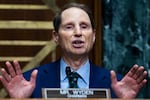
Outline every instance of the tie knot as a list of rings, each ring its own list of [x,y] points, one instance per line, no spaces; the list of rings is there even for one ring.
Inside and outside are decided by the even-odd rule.
[[[75,78],[79,78],[81,76],[76,72],[71,72],[71,73],[70,77]]]

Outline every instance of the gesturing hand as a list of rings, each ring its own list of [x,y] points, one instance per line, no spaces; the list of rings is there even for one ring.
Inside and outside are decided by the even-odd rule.
[[[13,65],[9,62],[7,60],[6,65],[7,69],[8,67],[8,73],[3,67],[1,70],[2,76],[0,76],[0,79],[2,83],[8,92],[10,96],[10,97],[17,98],[25,98],[30,97],[35,87],[37,72],[39,71],[35,70],[33,71],[30,78],[30,81],[25,80],[24,78],[19,64],[18,61],[14,60],[16,61],[13,61]]]
[[[145,78],[147,74],[147,71],[144,71],[144,67],[142,66],[138,67],[138,65],[134,65],[130,70],[124,77],[121,81],[117,81],[116,75],[114,71],[111,71],[111,75],[112,87],[116,95],[121,98],[135,98],[140,89],[144,86],[147,81]]]

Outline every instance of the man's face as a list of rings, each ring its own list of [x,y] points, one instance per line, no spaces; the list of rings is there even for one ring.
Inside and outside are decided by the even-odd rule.
[[[93,46],[93,45],[95,41],[95,32],[92,28],[91,24],[90,19],[87,13],[83,11],[84,10],[77,8],[74,7],[67,9],[62,12],[61,18],[61,22],[59,30],[57,34],[57,41],[58,43],[61,47],[63,51],[63,53],[65,53],[73,55],[87,55]]]

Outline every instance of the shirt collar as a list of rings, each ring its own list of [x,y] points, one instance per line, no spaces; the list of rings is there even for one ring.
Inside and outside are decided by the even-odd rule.
[[[83,81],[87,84],[89,84],[89,80],[90,70],[90,65],[89,58],[84,65],[79,68],[76,72],[82,77]],[[61,69],[60,73],[61,77],[60,75],[61,79],[61,80],[65,80],[67,78],[65,70],[68,65],[67,65],[63,59],[64,58],[61,58],[60,65],[60,71]]]

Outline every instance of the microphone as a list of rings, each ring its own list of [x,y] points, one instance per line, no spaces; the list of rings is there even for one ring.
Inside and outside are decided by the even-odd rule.
[[[67,77],[70,77],[71,73],[71,70],[69,66],[67,66],[66,69],[66,73]]]

